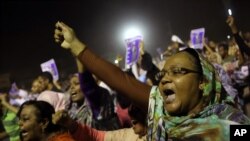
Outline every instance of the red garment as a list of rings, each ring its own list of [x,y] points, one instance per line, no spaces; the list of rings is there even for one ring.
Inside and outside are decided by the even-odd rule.
[[[67,132],[62,132],[64,133],[58,133],[48,138],[47,141],[77,141],[75,140],[74,140],[72,136]]]
[[[119,104],[118,102],[116,105],[117,110],[116,108],[116,112],[117,114],[122,127],[127,128],[132,126],[131,123],[131,119],[128,113],[128,108],[122,109],[120,105]]]

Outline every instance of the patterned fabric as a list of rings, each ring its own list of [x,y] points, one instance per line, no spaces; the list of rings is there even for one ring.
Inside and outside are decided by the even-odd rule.
[[[229,140],[229,124],[250,124],[250,120],[242,113],[242,111],[234,108],[234,100],[231,96],[226,94],[222,86],[218,76],[214,69],[214,67],[199,55],[202,68],[203,72],[203,77],[205,84],[203,91],[203,97],[207,100],[206,107],[199,113],[193,113],[189,115],[181,117],[177,117],[171,116],[164,110],[163,103],[163,99],[159,91],[158,87],[152,87],[150,95],[148,117],[148,137],[147,137],[149,141],[155,140],[160,141],[165,141],[166,139],[191,140],[221,141]]]
[[[92,125],[92,118],[93,120],[91,109],[88,105],[88,103],[85,99],[84,102],[85,103],[81,106],[79,107],[78,108],[77,103],[73,103],[71,108],[69,110],[69,114],[71,118],[79,122],[80,123],[90,126]]]
[[[231,79],[227,73],[226,72],[221,65],[217,64],[213,64],[213,65],[218,73],[219,77],[221,78],[221,82],[226,91],[235,101],[238,107],[240,108],[243,104],[240,99],[238,93],[238,91],[233,87],[233,83]]]
[[[91,73],[88,71],[83,72],[85,73],[80,73],[79,75],[81,87],[81,89],[84,94],[86,101],[87,101],[92,113],[92,125],[91,127],[101,130],[113,130],[118,129],[122,126],[120,126],[120,122],[116,113],[115,112],[114,99],[112,95],[110,94],[108,90],[97,85],[97,84]]]
[[[19,141],[19,136],[20,130],[18,125],[18,121],[15,113],[12,112],[8,110],[6,110],[5,109],[4,114],[1,119],[2,122],[6,132],[9,136],[10,141]]]

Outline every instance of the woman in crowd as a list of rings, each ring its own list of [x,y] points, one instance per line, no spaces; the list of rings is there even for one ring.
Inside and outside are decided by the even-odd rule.
[[[209,63],[197,52],[190,48],[184,50],[168,58],[160,74],[161,80],[158,86],[149,86],[140,82],[129,76],[114,65],[102,59],[96,55],[80,41],[77,38],[72,28],[61,22],[57,22],[54,37],[56,42],[59,42],[63,48],[69,49],[73,54],[79,58],[86,68],[110,86],[129,98],[142,109],[148,112],[148,118],[147,122],[148,126],[148,131],[147,135],[149,141],[154,140],[165,140],[169,139],[188,140],[216,140],[220,141],[225,140],[229,140],[229,124],[250,124],[250,120],[239,110],[234,107],[236,107],[233,99],[226,93],[219,80],[213,66]]]
[[[52,116],[55,112],[54,108],[48,103],[44,101],[26,101],[26,102],[22,104],[17,114],[17,115],[19,119],[19,124],[21,132],[20,136],[22,141],[35,141],[33,140],[40,141],[74,141],[74,140],[68,132],[61,127],[52,123]]]
[[[83,124],[89,125],[91,127],[101,130],[112,130],[119,129],[120,127],[120,123],[116,113],[115,112],[113,98],[110,94],[108,90],[97,85],[97,84],[91,73],[87,70],[85,70],[81,63],[77,58],[76,61],[79,73],[74,75],[73,76],[70,80],[70,88],[69,90],[71,102],[69,109],[70,116],[75,120]]]
[[[239,67],[238,71],[235,71],[233,77],[233,78],[236,83],[236,87],[240,93],[242,98],[244,102],[243,109],[247,116],[250,117],[250,77],[249,73],[245,73],[245,72],[249,72],[250,68],[250,59],[249,61],[250,55],[250,51],[249,42],[247,45],[247,41],[243,39],[240,35],[240,32],[236,24],[235,18],[232,16],[228,16],[227,20],[226,21],[232,32],[235,40],[239,48],[239,56],[243,58],[244,61],[242,65],[241,66],[237,66]]]

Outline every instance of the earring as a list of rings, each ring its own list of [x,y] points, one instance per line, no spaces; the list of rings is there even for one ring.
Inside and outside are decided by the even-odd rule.
[[[203,90],[204,88],[204,84],[200,84],[199,87],[200,90]]]

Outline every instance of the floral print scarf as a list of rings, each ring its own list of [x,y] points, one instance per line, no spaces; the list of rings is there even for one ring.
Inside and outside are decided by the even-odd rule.
[[[222,86],[220,79],[213,66],[206,60],[196,51],[199,57],[202,69],[203,77],[205,84],[203,88],[203,96],[206,102],[206,107],[199,113],[194,113],[186,116],[178,117],[174,116],[170,116],[164,109],[163,104],[163,99],[159,91],[158,87],[154,86],[151,90],[149,102],[148,117],[147,119],[148,123],[148,134],[147,139],[150,141],[155,140],[159,141],[172,140],[195,140],[218,141],[229,140],[229,125],[234,124],[250,124],[250,120],[245,116],[241,110],[235,108],[235,103],[233,98],[228,94],[226,92]]]

